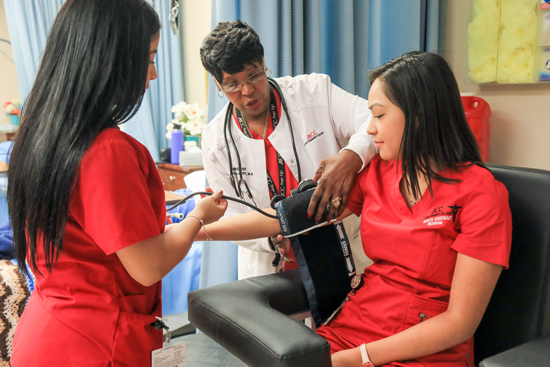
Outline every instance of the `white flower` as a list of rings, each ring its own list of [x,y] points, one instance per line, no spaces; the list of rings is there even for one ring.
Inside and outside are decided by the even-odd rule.
[[[167,125],[167,130],[171,135],[171,130],[178,127],[184,130],[186,134],[196,135],[200,135],[206,126],[205,116],[206,116],[205,110],[200,108],[199,103],[189,104],[182,101],[171,107],[171,111],[174,115],[174,119]],[[170,138],[167,133],[167,137]]]
[[[172,113],[174,113],[176,119],[178,120],[182,119],[183,116],[184,118],[185,111],[187,107],[187,104],[184,102],[179,102],[179,103],[173,106],[171,110]]]
[[[12,114],[13,110],[16,109],[15,105],[11,104],[8,104],[5,108],[6,113],[8,114]]]
[[[179,103],[173,106],[172,107],[171,112],[174,113],[182,113],[186,107],[188,105],[184,102],[179,102]]]
[[[192,118],[183,126],[190,132],[191,135],[199,135],[203,132],[202,131],[206,125],[199,116],[196,116]]]
[[[193,103],[195,104],[188,104],[184,110],[183,110],[187,117],[190,119],[197,117],[203,117],[204,113],[204,109],[200,109],[200,107],[198,103]]]
[[[16,106],[18,106],[22,103],[21,102],[19,98],[13,98],[11,101],[12,104]]]

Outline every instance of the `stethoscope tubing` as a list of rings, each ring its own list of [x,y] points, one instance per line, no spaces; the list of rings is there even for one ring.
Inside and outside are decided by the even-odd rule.
[[[231,129],[230,123],[232,115],[233,103],[229,102],[226,113],[224,124],[224,138],[228,155],[230,173],[230,181],[237,195],[244,201],[243,193],[241,189],[241,183],[244,183],[251,201],[255,202],[249,189],[245,179],[242,173],[242,163],[240,157]],[[288,112],[285,98],[277,82],[271,78],[268,78],[270,85],[273,86],[279,95],[283,109],[287,117],[289,125],[292,142],[293,150],[296,159],[298,172],[298,182],[302,182],[301,167],[296,147],[291,120],[290,116]],[[238,184],[236,181],[233,172],[233,167],[230,149],[227,136],[228,132],[238,163]]]
[[[238,199],[230,196],[222,195],[222,198],[228,200],[236,202],[249,207],[253,209],[270,218],[277,219],[279,218],[275,215],[270,214],[255,206],[243,200]],[[184,203],[189,199],[194,196],[199,195],[204,195],[209,196],[213,194],[212,192],[203,191],[199,191],[191,194],[183,198],[167,209],[167,212],[175,208]]]

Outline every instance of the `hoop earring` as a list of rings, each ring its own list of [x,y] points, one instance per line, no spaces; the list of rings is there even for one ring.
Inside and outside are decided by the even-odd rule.
[[[223,98],[224,96],[224,92],[222,90],[218,90],[217,93],[217,94],[219,98]],[[220,94],[221,91],[221,96]]]
[[[266,75],[269,79],[272,75],[272,71],[271,70],[266,68]],[[269,75],[267,75],[268,73],[269,71]]]

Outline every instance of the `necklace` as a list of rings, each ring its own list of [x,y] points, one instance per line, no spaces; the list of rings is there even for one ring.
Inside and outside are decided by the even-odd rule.
[[[269,112],[269,108],[268,106],[266,117],[265,125],[263,135],[263,139],[267,138],[266,137],[266,135],[268,124]]]
[[[262,137],[265,141],[267,129],[268,125],[269,115],[269,106],[267,110],[266,118],[263,135],[262,136]],[[241,117],[245,124],[247,129],[249,129],[248,124],[245,119],[244,116],[241,115]],[[242,122],[241,124],[241,129],[242,127]]]

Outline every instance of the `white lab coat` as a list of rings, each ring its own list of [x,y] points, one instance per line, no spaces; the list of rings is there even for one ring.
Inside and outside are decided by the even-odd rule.
[[[363,166],[369,162],[376,150],[371,138],[366,131],[371,114],[366,100],[346,92],[332,83],[328,75],[314,74],[280,78],[276,79],[285,98],[291,121],[297,151],[300,163],[302,179],[313,178],[316,170],[323,159],[337,153],[344,147],[357,153],[363,161]],[[202,137],[203,162],[209,185],[215,190],[223,189],[226,195],[237,196],[230,182],[228,153],[224,138],[224,119],[226,114],[227,104],[208,125],[203,132]],[[270,207],[270,197],[266,175],[266,161],[264,141],[247,138],[232,119],[230,126],[241,160],[243,173],[258,207],[265,208]],[[239,279],[272,273],[274,269],[271,264],[274,256],[266,237],[256,240],[235,242],[239,245]],[[290,133],[287,115],[282,111],[278,126],[268,138],[284,160],[294,175],[298,180],[298,171]],[[359,255],[364,256],[361,245],[353,245],[359,238],[359,219],[353,215],[344,221],[347,234],[351,242],[356,262]],[[225,217],[242,214],[252,210],[246,206],[230,201]],[[238,170],[238,161],[228,135],[233,168]]]

